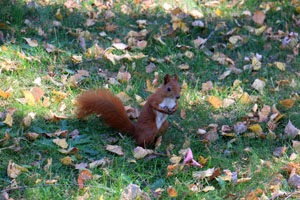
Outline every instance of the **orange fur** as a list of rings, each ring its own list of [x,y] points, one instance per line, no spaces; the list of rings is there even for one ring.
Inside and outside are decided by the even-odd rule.
[[[78,117],[81,118],[93,113],[101,115],[105,122],[112,127],[120,130],[132,136],[140,146],[149,146],[154,140],[157,134],[167,131],[168,125],[167,120],[163,121],[162,127],[158,127],[157,122],[157,117],[158,113],[168,115],[172,114],[177,111],[178,105],[177,99],[180,97],[180,92],[181,88],[178,82],[177,76],[175,73],[175,78],[171,78],[167,73],[164,78],[164,82],[160,88],[153,94],[148,97],[147,101],[142,110],[135,127],[129,119],[127,115],[121,100],[107,91],[101,89],[94,91],[87,91],[78,97]],[[173,109],[163,108],[159,105],[164,101],[165,98],[169,98],[176,99],[176,105]]]

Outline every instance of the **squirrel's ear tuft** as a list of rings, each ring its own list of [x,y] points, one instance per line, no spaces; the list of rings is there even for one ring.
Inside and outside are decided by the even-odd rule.
[[[170,75],[168,74],[167,73],[164,77],[164,84],[167,84],[170,80]]]
[[[174,78],[177,82],[178,81],[178,77],[177,73],[175,73]]]

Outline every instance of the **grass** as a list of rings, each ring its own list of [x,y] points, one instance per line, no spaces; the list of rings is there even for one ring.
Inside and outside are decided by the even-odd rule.
[[[205,28],[192,27],[193,18],[189,16],[183,20],[189,27],[187,34],[178,29],[172,33],[171,15],[162,8],[166,1],[162,1],[156,8],[143,10],[142,4],[129,1],[115,1],[112,8],[104,9],[95,19],[96,25],[88,27],[84,25],[89,15],[98,13],[94,1],[84,1],[79,9],[70,10],[64,6],[64,1],[52,1],[48,4],[38,0],[36,8],[28,8],[26,1],[0,2],[1,17],[0,28],[5,40],[1,41],[0,58],[1,68],[8,66],[9,59],[17,69],[7,71],[3,69],[0,74],[0,89],[12,93],[10,98],[0,98],[0,112],[5,113],[8,108],[18,108],[13,115],[13,126],[0,123],[0,140],[8,133],[11,137],[5,142],[0,141],[0,189],[8,189],[9,196],[15,199],[75,199],[88,193],[90,199],[118,199],[126,186],[131,183],[136,184],[153,198],[155,189],[160,188],[165,189],[158,199],[170,199],[167,192],[168,186],[173,186],[179,195],[174,199],[241,199],[259,188],[270,198],[274,190],[269,188],[278,176],[282,175],[279,187],[282,192],[290,193],[296,191],[287,184],[289,174],[280,169],[289,162],[289,155],[294,151],[291,141],[280,138],[289,119],[296,127],[300,127],[299,113],[299,77],[294,73],[299,71],[299,56],[293,56],[290,62],[286,62],[289,55],[293,55],[292,49],[279,50],[280,40],[268,38],[268,34],[255,35],[246,29],[247,25],[258,28],[252,20],[242,15],[242,11],[249,10],[252,14],[267,1],[247,1],[241,6],[227,7],[232,1],[226,1],[215,7],[204,7],[200,1],[190,1],[182,3],[168,2],[183,9],[201,9],[204,14]],[[160,81],[165,73],[178,73],[181,84],[185,80],[187,87],[183,92],[179,110],[186,110],[186,120],[181,118],[179,112],[169,118],[171,126],[163,137],[162,145],[157,151],[163,153],[171,143],[175,147],[169,153],[177,155],[187,140],[196,160],[200,156],[211,158],[201,171],[213,168],[227,169],[238,172],[238,178],[252,177],[250,181],[238,184],[206,179],[198,180],[192,176],[193,172],[201,170],[195,167],[187,168],[173,176],[167,177],[167,166],[171,164],[167,156],[150,156],[132,163],[127,161],[133,158],[133,149],[137,146],[131,137],[120,137],[117,131],[105,126],[95,115],[85,120],[77,119],[73,100],[84,90],[103,87],[108,83],[106,78],[115,77],[121,66],[132,75],[129,83],[117,85],[106,85],[113,93],[117,94],[123,91],[131,98],[125,105],[141,108],[135,98],[136,93],[145,99],[151,94],[145,91],[146,79],[154,80],[154,73],[145,73],[145,67],[151,62],[155,63]],[[234,138],[221,136],[221,125],[228,125],[232,127],[250,113],[254,103],[244,104],[237,102],[227,108],[214,109],[205,99],[213,94],[222,100],[233,95],[239,89],[231,87],[236,79],[241,81],[241,88],[250,95],[259,95],[258,105],[260,110],[265,104],[271,106],[276,103],[279,111],[285,115],[275,130],[276,139],[266,139],[245,137],[241,134]],[[95,59],[86,55],[74,33],[85,31],[86,48],[91,48],[96,42],[103,49],[110,47],[116,37],[126,44],[125,37],[130,30],[141,31],[136,22],[140,19],[146,19],[148,23],[145,27],[149,33],[145,39],[148,43],[145,49],[129,49],[132,54],[144,53],[148,57],[131,61],[125,60],[117,61],[115,65],[105,58],[92,62],[75,65],[70,58],[74,55],[82,55],[83,60]],[[79,153],[71,156],[74,164],[87,163],[107,157],[111,164],[89,170],[92,175],[100,175],[98,179],[87,180],[84,191],[78,189],[77,179],[80,171],[69,165],[63,165],[60,159],[66,156],[58,152],[59,147],[52,142],[53,138],[46,138],[42,133],[53,133],[59,129],[71,131],[78,129],[80,137],[73,139],[68,137],[67,141],[70,147],[78,147]],[[215,32],[205,45],[212,53],[221,52],[233,60],[237,68],[242,69],[245,64],[244,57],[258,53],[263,56],[262,68],[256,72],[247,69],[238,75],[232,73],[224,80],[217,79],[229,66],[219,64],[198,48],[194,48],[193,42],[197,37],[206,38],[218,25],[223,24],[221,29]],[[266,13],[265,25],[272,28],[273,35],[279,31],[299,32],[299,28],[293,21],[293,16],[299,16],[295,5],[287,1],[272,1],[279,10],[272,9]],[[37,103],[33,106],[19,102],[24,96],[23,91],[28,91],[35,86],[34,79],[41,78],[41,87],[45,93],[43,98],[50,97],[50,107]],[[214,142],[205,143],[197,133],[198,128],[207,129],[210,123],[218,124],[218,139]],[[28,169],[28,172],[23,172],[15,179],[10,178],[6,172],[9,160]],[[116,144],[123,148],[125,156],[118,156],[105,150],[110,137],[117,138]],[[236,34],[244,37],[244,42],[231,48],[227,48],[229,37],[226,33],[237,27]],[[91,75],[81,79],[76,87],[72,87],[70,78],[78,70],[86,70]],[[250,87],[256,78],[263,78],[267,82],[263,95]],[[296,88],[290,85],[279,85],[280,90],[273,92],[269,89],[277,88],[276,80],[295,80]],[[193,192],[188,189],[191,183],[202,189],[207,186],[214,186],[215,190],[207,192]],[[29,127],[23,126],[21,122],[30,111],[37,114]],[[281,158],[273,158],[274,148],[285,145],[288,149]],[[295,105],[290,110],[278,103],[281,99],[296,99]],[[58,121],[46,120],[44,115],[50,115],[51,112],[69,117]],[[119,26],[115,31],[106,31],[107,37],[98,35],[108,23]],[[208,81],[214,82],[214,90],[202,93],[202,84]],[[51,44],[62,51],[48,53],[43,46],[44,42]],[[29,132],[39,133],[40,137],[32,142],[23,136]],[[31,47],[25,42],[24,37],[39,41],[39,47]],[[286,69],[283,73],[272,64],[276,61],[286,63]],[[54,91],[60,91],[66,93],[66,98],[56,102]],[[111,10],[116,15],[110,19],[104,19],[106,10]],[[189,64],[190,69],[182,72],[177,66],[185,63]],[[167,34],[162,36],[165,46],[153,38],[158,34]],[[52,164],[48,171],[44,170],[48,158],[52,158]],[[190,59],[183,55],[188,50],[194,53],[194,58]],[[132,10],[130,15],[122,13],[125,5]],[[25,59],[17,55],[19,51],[34,59]],[[260,123],[264,133],[269,133],[265,123]],[[53,26],[53,20],[61,22],[62,26],[57,27]],[[271,167],[261,164],[261,160],[270,161]],[[57,180],[57,184],[46,184],[46,180]],[[67,108],[60,113],[59,109],[63,102]],[[221,17],[215,14],[217,7],[222,11]],[[268,51],[262,47],[269,43],[272,48]],[[40,27],[47,36],[37,34]],[[114,54],[123,55],[121,50],[113,50]],[[59,8],[62,18],[55,16]],[[100,76],[99,69],[103,71],[106,76]],[[15,144],[18,148],[6,148]],[[22,187],[13,190],[14,185]],[[25,19],[29,20],[30,24],[25,24]],[[169,60],[159,63],[159,59]],[[300,162],[298,157],[293,163]],[[244,151],[248,147],[251,151]]]

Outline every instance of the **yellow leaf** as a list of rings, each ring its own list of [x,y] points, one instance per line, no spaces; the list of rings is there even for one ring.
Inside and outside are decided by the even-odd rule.
[[[70,156],[67,156],[59,160],[61,161],[63,165],[71,165],[73,160]]]
[[[1,46],[1,49],[4,51],[8,51],[7,47],[3,46]]]
[[[285,71],[285,63],[280,62],[276,62],[274,63],[276,67],[282,71]]]
[[[222,12],[218,7],[215,12],[217,15],[218,16],[220,17],[222,14]]]
[[[248,93],[243,93],[243,94],[240,99],[240,101],[242,104],[246,104],[250,103],[250,99]]]
[[[2,122],[10,126],[11,127],[13,123],[13,119],[11,115],[12,114],[6,114],[6,119]]]
[[[207,98],[207,100],[213,107],[217,109],[223,106],[221,105],[223,104],[221,100],[217,97],[213,96],[211,96]]]
[[[250,130],[254,132],[255,133],[261,133],[262,131],[262,129],[260,125],[258,124],[254,124],[256,125],[253,125],[247,128]]]
[[[53,139],[53,143],[54,143],[63,148],[67,148],[68,146],[68,145],[65,138],[63,139]]]
[[[267,26],[265,25],[257,29],[255,29],[255,35],[258,35],[256,36],[260,35],[266,30]]]
[[[25,97],[25,99],[30,106],[36,105],[35,104],[35,99],[31,92],[29,91],[23,91],[23,93]]]
[[[292,108],[294,106],[295,100],[291,99],[283,99],[285,100],[280,100],[280,102],[279,103],[285,107],[288,108]]]
[[[169,186],[167,190],[168,195],[171,197],[177,197],[177,191],[171,186]]]
[[[207,158],[204,158],[204,157],[200,155],[198,158],[198,162],[202,165],[206,165],[208,160],[212,157],[208,156]]]
[[[4,98],[8,98],[12,95],[8,92],[4,92],[4,91],[0,89],[0,96]]]

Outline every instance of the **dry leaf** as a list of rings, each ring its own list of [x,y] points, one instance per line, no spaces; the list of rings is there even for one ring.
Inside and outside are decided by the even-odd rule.
[[[184,109],[181,109],[180,115],[182,119],[186,119],[186,113]]]
[[[113,43],[112,46],[113,47],[119,50],[124,50],[129,47],[127,46],[129,45],[127,45],[123,43]]]
[[[11,93],[6,91],[5,93],[4,91],[0,89],[0,96],[6,99],[7,97],[8,99],[11,95]],[[0,69],[1,69],[1,68],[0,67]]]
[[[276,67],[282,71],[285,71],[285,63],[280,62],[276,62],[274,63]]]
[[[218,79],[221,80],[225,79],[225,78],[231,74],[231,70],[229,70],[225,71],[222,75],[220,75]]]
[[[171,197],[177,197],[177,191],[171,186],[169,186],[167,190],[168,195]]]
[[[189,65],[186,63],[184,64],[182,64],[178,66],[179,69],[184,70],[188,70],[189,69]]]
[[[54,143],[61,147],[61,148],[65,148],[64,149],[68,147],[68,145],[65,138],[61,139],[54,139],[52,140],[53,142]]]
[[[64,149],[58,149],[59,152],[63,154],[75,154],[80,150],[78,148],[74,147],[70,148],[68,150]]]
[[[254,124],[256,125],[253,125],[247,128],[250,130],[255,133],[259,134],[263,132],[263,131],[260,125],[258,124]]]
[[[266,84],[265,82],[259,79],[256,79],[252,85],[251,87],[252,87],[258,91],[261,91],[259,92],[263,91],[264,88]]]
[[[296,136],[300,134],[300,130],[295,127],[291,122],[290,119],[284,131],[286,133],[282,136],[285,138],[289,138],[294,139]]]
[[[280,102],[278,102],[286,108],[292,108],[294,106],[295,100],[291,99],[283,99],[285,100],[280,100]]]
[[[11,114],[7,113],[6,116],[5,120],[1,123],[4,123],[11,127],[13,123],[13,119]]]
[[[146,155],[151,154],[155,151],[149,149],[145,149],[139,146],[135,148],[133,152],[134,153],[134,157],[137,159],[141,159],[145,157]]]
[[[265,106],[261,109],[262,110],[258,112],[259,120],[259,122],[267,122],[268,120],[268,116],[271,111],[271,107],[266,105],[263,105]]]
[[[142,41],[138,41],[137,43],[137,47],[142,50],[145,48],[146,48],[147,44],[147,41],[143,40]]]
[[[10,178],[14,178],[13,179],[17,177],[21,174],[21,170],[17,168],[15,163],[13,162],[11,161],[13,160],[9,160],[9,163],[7,169],[7,174]]]
[[[266,17],[264,12],[262,11],[256,11],[253,16],[253,18],[252,18],[254,22],[260,25],[262,25],[264,23],[265,17]]]
[[[82,170],[79,175],[78,177],[78,181],[79,189],[83,189],[84,187],[84,182],[90,179],[92,179],[92,175],[89,170],[85,169],[86,170]]]
[[[110,164],[111,160],[108,158],[105,157],[99,160],[97,160],[89,164],[89,168],[92,169],[97,167],[100,166],[104,167],[106,165]]]
[[[123,150],[122,152],[122,147],[117,145],[106,145],[105,149],[106,147],[106,151],[107,150],[118,155],[123,156],[124,154]]]
[[[34,97],[32,93],[28,91],[23,91],[24,96],[27,103],[31,106],[35,105],[35,101],[36,102]]]
[[[31,40],[31,38],[27,38],[23,37],[23,39],[25,39],[29,46],[33,47],[37,47],[38,45],[38,41],[36,40]]]
[[[32,132],[28,132],[30,133],[26,133],[24,136],[29,140],[33,140],[32,141],[38,138],[39,136],[39,134]]]
[[[220,108],[220,106],[221,108],[223,104],[222,100],[217,97],[213,96],[209,96],[207,99],[208,102],[216,109]]]
[[[295,160],[297,158],[297,154],[296,153],[292,153],[289,158],[291,161]]]
[[[151,62],[150,64],[146,66],[146,73],[150,73],[156,70],[157,69],[154,63]]]
[[[275,148],[275,149],[273,153],[273,155],[277,157],[281,157],[285,152],[287,148],[285,147],[279,147]]]
[[[203,92],[213,90],[214,86],[213,88],[213,84],[212,81],[209,81],[205,83],[202,83],[202,90]]]
[[[71,165],[73,160],[70,156],[67,156],[61,159],[60,160],[63,165]]]
[[[212,186],[207,186],[203,189],[201,190],[204,192],[206,192],[215,190],[216,189]]]
[[[48,158],[47,160],[47,164],[44,166],[44,170],[47,172],[48,172],[50,167],[52,163],[52,158]]]
[[[30,91],[31,92],[33,97],[35,98],[36,102],[40,102],[40,98],[42,98],[45,93],[41,88],[37,87],[33,87]]]

